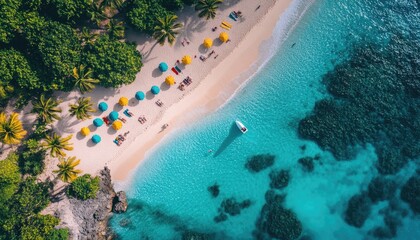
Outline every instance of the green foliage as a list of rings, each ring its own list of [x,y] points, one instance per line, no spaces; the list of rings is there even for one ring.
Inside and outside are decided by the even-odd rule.
[[[98,177],[96,177],[92,178],[90,174],[86,174],[84,175],[79,177],[74,180],[70,185],[67,191],[67,194],[81,200],[85,200],[93,198],[95,198],[97,193],[99,190],[99,185],[100,181]]]
[[[106,26],[109,36],[112,39],[120,39],[124,38],[125,34],[125,30],[124,23],[115,19],[111,19],[109,23]]]
[[[55,226],[59,223],[59,219],[50,215],[43,215],[37,214],[28,218],[26,223],[23,227],[22,225],[20,236],[21,234],[21,239],[32,240],[37,240],[46,239],[47,235],[48,237],[54,229]]]
[[[164,18],[169,15],[173,15],[173,13],[169,11],[162,6],[155,0],[133,0],[131,4],[127,7],[127,11],[126,15],[128,23],[132,25],[138,30],[143,31],[147,33],[152,34],[156,25],[158,24],[158,18]]]
[[[183,24],[174,22],[178,19],[176,15],[169,15],[164,18],[158,18],[158,23],[155,28],[154,31],[153,36],[157,41],[160,45],[164,45],[166,41],[172,46],[174,42],[176,37],[179,33],[179,29],[184,26],[183,25]]]
[[[37,22],[36,17],[34,19],[36,23],[26,28],[25,35],[26,39],[29,43],[30,49],[35,55],[33,60],[37,62],[39,70],[43,73],[44,82],[43,86],[45,91],[52,90],[70,90],[73,86],[71,79],[69,80],[73,68],[79,64],[81,51],[81,43],[74,29],[67,25],[52,21],[46,21],[41,19]]]
[[[18,29],[20,22],[18,14],[18,10],[21,4],[21,1],[17,0],[0,0],[0,43],[9,43],[14,36],[15,35],[15,31]]]
[[[17,189],[20,181],[20,177],[18,165],[17,166],[18,157],[16,154],[12,153],[5,159],[4,160],[0,160],[0,206],[9,199],[14,193]]]
[[[199,17],[205,17],[207,20],[215,18],[217,9],[218,9],[218,5],[219,5],[224,1],[222,0],[200,0],[196,3],[195,8],[196,9],[194,10],[199,11]]]
[[[7,50],[0,50],[0,99],[5,99],[17,94],[21,94],[25,95],[29,91],[35,90],[40,88],[41,84],[39,79],[36,74],[32,69],[29,64],[26,58],[19,52],[13,49]]]
[[[49,10],[57,14],[57,17],[61,20],[68,23],[73,24],[81,20],[88,19],[91,11],[93,11],[92,7],[93,1],[91,0],[45,0],[50,8]]]
[[[142,65],[141,60],[141,55],[136,49],[134,44],[127,44],[122,42],[110,40],[108,36],[102,36],[97,39],[94,45],[87,47],[87,51],[83,58],[86,62],[86,65],[94,70],[94,78],[99,79],[102,86],[107,87],[117,87],[126,84],[132,83],[135,79],[136,74],[140,71]]]
[[[65,240],[69,239],[69,230],[66,228],[62,228],[60,229],[53,229],[48,235],[47,239],[50,240]]]
[[[45,165],[44,161],[46,154],[45,150],[40,149],[35,151],[35,150],[28,149],[22,153],[21,154],[19,158],[19,166],[22,173],[23,174],[29,174],[35,176],[41,174],[44,169]]]

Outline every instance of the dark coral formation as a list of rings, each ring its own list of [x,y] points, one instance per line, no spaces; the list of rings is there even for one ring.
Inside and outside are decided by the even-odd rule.
[[[221,204],[219,210],[218,208],[219,214],[214,219],[215,222],[220,222],[224,221],[228,219],[228,215],[233,216],[239,215],[243,209],[250,207],[252,203],[251,200],[248,199],[241,202],[238,202],[235,198],[231,197],[231,198],[224,199]]]
[[[261,171],[272,166],[273,165],[275,161],[275,157],[274,155],[266,154],[261,154],[259,155],[255,155],[249,158],[248,159],[246,164],[245,165],[245,166],[249,171],[254,172],[256,173]]]
[[[220,186],[216,183],[213,185],[208,187],[208,190],[214,198],[218,197],[218,196],[220,192]]]
[[[207,233],[203,233],[194,231],[186,230],[188,231],[184,231],[182,235],[182,240],[208,240],[215,239],[214,234]]]
[[[271,180],[270,185],[271,188],[280,189],[285,188],[288,184],[290,177],[289,171],[285,170],[274,170],[269,175]]]
[[[256,231],[254,231],[254,237],[257,239],[262,239],[273,238],[285,240],[289,240],[298,239],[302,232],[302,227],[301,223],[297,217],[295,213],[290,210],[283,207],[282,204],[285,196],[275,194],[274,191],[268,191],[266,194],[266,203],[263,207],[261,211],[260,216],[256,224]]]
[[[370,183],[368,187],[368,195],[372,201],[372,202],[376,202],[391,199],[394,195],[397,188],[397,186],[396,182],[390,179],[385,178],[385,177],[380,176],[375,178],[370,182]]]
[[[420,49],[420,42],[396,34],[384,45],[376,45],[372,43],[358,43],[353,46],[347,58],[342,61],[323,77],[323,81],[326,85],[330,97],[317,102],[312,114],[300,121],[298,131],[300,136],[306,139],[314,140],[321,148],[331,151],[337,159],[351,159],[354,155],[354,146],[359,145],[363,146],[368,143],[373,144],[378,154],[378,170],[383,174],[392,174],[398,172],[409,159],[420,157],[420,63],[418,59],[418,53],[412,49]]]
[[[354,195],[349,201],[345,214],[345,221],[350,225],[354,226],[358,228],[362,227],[365,221],[369,216],[371,211],[371,205],[372,203],[370,199],[367,194],[368,193],[361,193],[363,194]]]
[[[408,203],[413,212],[418,213],[416,214],[420,213],[420,173],[415,173],[417,174],[413,176],[405,183],[406,184],[402,187],[400,196],[402,200]]]
[[[314,158],[310,157],[303,157],[298,160],[298,163],[301,164],[301,165],[305,171],[310,172],[312,172],[314,169]]]

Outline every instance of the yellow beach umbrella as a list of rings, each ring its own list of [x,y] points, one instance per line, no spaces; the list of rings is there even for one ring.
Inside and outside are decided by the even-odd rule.
[[[83,127],[80,132],[81,132],[82,135],[86,136],[90,134],[90,129],[87,127]]]
[[[229,36],[226,32],[222,32],[221,34],[220,32],[219,39],[223,42],[227,42],[229,38]]]
[[[213,43],[212,39],[208,38],[205,38],[203,43],[204,47],[209,48],[213,45]]]
[[[121,97],[119,100],[119,105],[123,106],[127,106],[128,104],[128,99],[125,97]]]
[[[173,76],[172,75],[169,75],[167,78],[166,76],[165,83],[169,85],[174,85],[175,84],[175,80]]]
[[[191,64],[192,60],[192,59],[189,55],[185,55],[182,59],[182,63],[185,65]]]
[[[116,120],[118,121],[114,121],[112,125],[112,127],[116,130],[117,130],[121,129],[123,124],[121,123],[123,122]]]

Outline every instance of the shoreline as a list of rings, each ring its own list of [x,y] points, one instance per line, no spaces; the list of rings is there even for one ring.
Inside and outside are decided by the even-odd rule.
[[[275,2],[255,25],[247,32],[245,36],[230,53],[211,70],[198,86],[193,89],[184,97],[163,112],[159,120],[153,123],[145,132],[141,134],[142,138],[138,136],[135,139],[125,150],[118,160],[107,164],[113,171],[113,181],[125,181],[130,179],[135,170],[140,166],[149,153],[159,147],[165,137],[168,137],[178,129],[182,127],[182,123],[194,121],[222,107],[239,91],[254,74],[258,72],[260,67],[253,71],[248,70],[252,65],[256,65],[263,55],[261,48],[268,40],[272,40],[275,28],[293,2],[292,0],[281,2]],[[169,127],[162,132],[161,126],[168,123]],[[265,62],[257,65],[264,66]],[[281,42],[276,46],[281,46]],[[242,50],[247,48],[247,52]],[[196,113],[188,113],[192,111]]]

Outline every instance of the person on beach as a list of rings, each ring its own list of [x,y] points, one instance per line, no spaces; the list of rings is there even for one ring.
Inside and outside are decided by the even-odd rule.
[[[260,6],[259,4],[255,10],[256,11],[260,8],[261,4]]]

